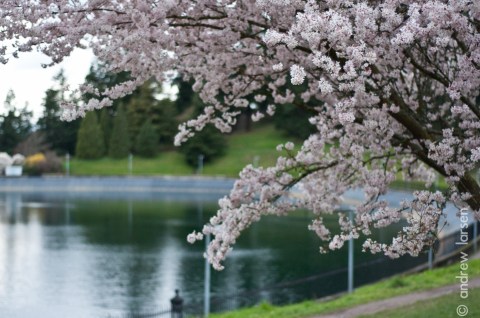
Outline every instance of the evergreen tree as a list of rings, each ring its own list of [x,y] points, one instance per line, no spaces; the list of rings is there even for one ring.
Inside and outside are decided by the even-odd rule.
[[[76,149],[76,157],[84,159],[97,159],[103,156],[105,152],[105,148],[103,134],[97,119],[97,114],[94,112],[88,112],[85,117],[81,122],[78,134]]]
[[[156,100],[153,95],[153,91],[150,81],[140,87],[138,95],[131,99],[127,107],[128,121],[128,125],[129,133],[133,141],[138,134],[143,124],[148,120],[152,120],[152,109],[156,102]]]
[[[184,143],[180,149],[185,156],[186,163],[193,167],[197,167],[198,163],[198,159],[200,155],[203,155],[203,162],[208,163],[225,154],[227,146],[227,143],[224,135],[215,128],[211,126],[207,126],[201,131],[196,133],[194,137],[190,138],[186,143]]]
[[[208,163],[225,154],[227,146],[227,142],[225,136],[215,128],[211,126],[206,126],[202,131],[196,132],[195,136],[191,138],[180,147],[180,152],[184,154],[184,157],[187,164],[193,167],[197,167],[198,163],[198,159],[200,155],[203,155],[203,162]],[[189,101],[189,105],[183,105],[184,109],[191,108],[191,116],[195,117],[199,115],[203,109],[204,105],[198,94],[195,93],[187,99],[183,99]],[[189,92],[185,88],[190,83],[183,82],[184,91]]]
[[[193,98],[195,94],[192,88],[192,81],[184,81],[181,77],[177,77],[174,81],[173,84],[177,86],[178,90],[177,98],[174,103],[175,108],[178,114],[182,113],[191,106]]]
[[[309,123],[309,117],[313,115],[306,110],[295,106],[292,104],[286,104],[281,107],[278,107],[273,118],[274,122],[275,128],[285,133],[289,136],[304,139],[308,138],[312,134],[316,131],[314,126]]]
[[[142,126],[136,139],[134,146],[135,153],[143,157],[153,157],[157,154],[158,148],[158,137],[156,132],[153,126],[148,119]]]
[[[130,152],[130,140],[125,111],[124,112],[123,107],[119,107],[116,115],[113,121],[113,128],[111,134],[108,153],[110,157],[115,158],[124,158],[128,156]]]
[[[173,138],[177,131],[177,123],[174,117],[175,117],[174,103],[168,99],[158,100],[154,97],[159,94],[159,88],[158,84],[151,82],[147,82],[141,87],[137,95],[131,99],[128,105],[128,120],[130,136],[134,138],[138,135],[142,126],[147,120],[151,122],[157,134],[158,139],[158,143],[162,144],[171,145],[173,142]]]
[[[111,136],[111,134],[113,123],[112,117],[108,108],[103,108],[100,113],[100,126],[102,130],[104,138],[104,142],[106,147],[106,152],[108,153],[109,144]]]
[[[174,104],[171,100],[167,99],[162,99],[164,100],[157,101],[152,109],[152,114],[151,118],[152,124],[157,133],[159,145],[165,145],[169,146],[173,144],[173,140],[178,130],[178,123],[175,117],[175,113]]]
[[[96,88],[100,92],[113,87],[116,85],[131,79],[129,72],[112,73],[107,70],[107,65],[102,63],[95,63],[91,65],[89,72],[84,81]],[[126,105],[134,98],[138,95],[139,89],[136,89],[133,93],[118,99],[113,100],[112,106],[103,109],[100,113],[100,125],[104,134],[104,137],[107,153],[109,153],[109,148],[111,137],[111,133],[113,129],[113,119],[121,106]],[[95,96],[91,94],[83,94],[82,98],[85,102],[94,97],[102,99],[105,96]]]
[[[11,154],[16,146],[28,136],[32,129],[32,125],[30,121],[33,114],[27,110],[27,105],[19,110],[15,105],[15,94],[11,89],[8,93],[4,103],[5,110],[7,110],[7,114],[0,115],[0,152],[6,152]]]
[[[80,120],[76,120],[68,122],[60,120],[61,110],[59,105],[62,99],[63,91],[51,88],[46,91],[43,104],[44,110],[42,116],[38,120],[37,125],[40,131],[41,131],[45,134],[45,138],[51,149],[56,151],[58,153],[67,153],[74,154],[75,152],[77,140],[78,130],[80,126]]]
[[[131,79],[130,73],[125,71],[117,73],[108,72],[106,64],[96,63],[91,65],[89,72],[86,77],[85,80],[86,83],[90,84],[101,92],[116,85]],[[112,107],[108,107],[112,112],[116,112],[118,106],[128,104],[131,98],[137,95],[138,91],[136,89],[133,93],[126,96],[122,98],[114,100]],[[90,94],[83,94],[84,101],[87,101],[94,96]]]
[[[66,86],[66,79],[63,69],[53,78],[56,84],[55,88],[51,88],[46,91],[43,103],[44,110],[42,116],[38,119],[37,124],[38,128],[45,136],[45,140],[51,149],[59,153],[67,153],[74,154],[76,146],[78,131],[80,124],[80,120],[78,120],[67,122],[60,119],[61,114],[60,103],[68,98],[65,96]]]

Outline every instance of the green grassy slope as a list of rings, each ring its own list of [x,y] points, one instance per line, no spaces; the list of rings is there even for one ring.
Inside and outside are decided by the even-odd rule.
[[[279,153],[275,149],[277,145],[291,140],[300,146],[300,141],[285,137],[271,125],[263,125],[249,132],[236,133],[227,137],[228,149],[226,155],[209,164],[204,165],[203,175],[216,176],[238,177],[238,173],[248,164],[257,164],[265,167],[273,165]],[[160,153],[157,157],[148,159],[135,156],[133,160],[133,175],[191,175],[196,173],[196,169],[191,167],[186,164],[183,156],[174,149]],[[75,158],[71,159],[71,175],[98,175],[102,176],[115,175],[128,175],[128,159],[117,159],[105,158],[98,160],[81,160]],[[413,181],[402,181],[400,172],[397,176],[398,180],[394,182],[392,186],[401,188],[424,189],[424,183]],[[442,177],[436,185],[441,189],[446,189],[446,183]]]
[[[258,306],[220,314],[212,315],[211,318],[296,318],[309,317],[314,315],[332,312],[342,309],[351,307],[369,302],[385,299],[396,296],[410,293],[458,283],[455,277],[459,272],[459,264],[455,264],[448,267],[433,270],[411,275],[399,275],[379,282],[374,284],[364,286],[357,289],[352,293],[330,301],[321,302],[315,301],[308,301],[296,304],[284,306],[274,306],[267,304],[262,304]],[[480,259],[469,260],[469,278],[480,277]],[[459,303],[451,308],[453,312]],[[444,317],[441,315],[434,315],[431,317]],[[389,317],[387,316],[377,316],[380,317]]]
[[[274,149],[279,144],[290,140],[284,137],[270,125],[257,128],[251,132],[234,134],[228,137],[228,149],[226,155],[210,164],[204,166],[203,174],[207,175],[237,177],[242,168],[248,164],[253,163],[256,156],[258,165],[264,166],[273,165],[278,152]],[[175,151],[169,151],[159,154],[156,158],[148,159],[141,158],[135,156],[133,160],[133,175],[187,175],[194,174],[195,170],[187,165],[184,160],[183,155]],[[128,175],[128,159],[118,159],[105,158],[98,160],[80,160],[75,158],[71,160],[71,175]]]

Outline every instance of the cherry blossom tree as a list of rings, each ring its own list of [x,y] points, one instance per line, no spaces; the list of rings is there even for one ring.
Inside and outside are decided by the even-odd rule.
[[[51,57],[51,65],[59,63],[77,47],[90,47],[99,60],[109,63],[112,72],[129,71],[133,79],[101,92],[89,85],[79,86],[79,91],[97,96],[83,105],[64,104],[64,117],[67,121],[83,115],[87,111],[111,105],[113,100],[126,95],[151,78],[163,81],[179,74],[195,82],[194,87],[207,106],[199,117],[180,125],[175,143],[179,144],[210,123],[227,133],[251,100],[268,103],[268,108],[253,115],[255,120],[274,114],[275,109],[288,102],[311,112],[310,122],[317,131],[296,148],[291,142],[278,146],[279,156],[275,166],[266,168],[246,167],[229,195],[219,201],[219,211],[199,233],[193,232],[188,238],[191,243],[209,232],[215,236],[205,255],[217,270],[242,231],[265,215],[283,215],[297,208],[307,208],[313,212],[310,227],[325,244],[320,251],[340,248],[346,239],[362,237],[364,249],[396,257],[405,254],[416,255],[434,241],[446,200],[469,207],[472,212],[480,211],[480,187],[472,174],[480,161],[480,2],[471,0],[196,0],[2,0],[0,4],[0,60],[5,63],[27,51],[38,50]],[[437,174],[446,178],[450,189],[444,192],[416,191],[412,200],[401,202],[400,207],[390,207],[381,197],[399,172],[405,177],[424,180],[428,187]],[[334,233],[324,225],[322,217],[338,208],[340,195],[353,188],[361,188],[365,195],[352,220],[339,213],[340,232]],[[377,242],[369,238],[372,228],[385,227],[402,220],[408,223],[391,242]],[[301,191],[301,198],[287,199],[292,186]]]

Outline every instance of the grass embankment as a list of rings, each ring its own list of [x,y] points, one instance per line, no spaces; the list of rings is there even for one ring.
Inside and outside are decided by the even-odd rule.
[[[458,263],[450,266],[423,272],[418,274],[406,275],[398,275],[388,279],[372,284],[357,288],[352,294],[347,294],[336,299],[329,301],[322,302],[316,301],[307,301],[291,305],[283,306],[274,306],[267,304],[261,304],[255,307],[248,308],[221,314],[210,315],[212,318],[292,318],[309,317],[315,315],[328,313],[374,301],[382,300],[396,296],[432,289],[438,287],[460,283],[455,277],[459,274],[460,269]],[[480,259],[470,260],[468,270],[469,278],[480,277]],[[456,302],[449,303],[448,310],[452,310],[455,314],[455,308],[461,303],[459,297],[455,297]],[[475,303],[471,301],[472,310],[480,310],[480,302]],[[473,300],[478,293],[476,290],[469,298]],[[408,314],[394,317],[415,317]],[[446,317],[446,316],[434,314],[432,317]],[[417,317],[426,317],[425,313]],[[389,317],[384,314],[377,317]]]
[[[243,167],[256,161],[259,166],[269,166],[274,164],[278,153],[275,148],[278,144],[287,142],[290,139],[284,137],[270,125],[257,128],[254,131],[246,133],[237,133],[227,137],[228,147],[226,155],[209,164],[204,166],[203,175],[236,177]],[[136,157],[133,158],[133,168],[132,175],[190,175],[195,173],[195,169],[187,165],[182,154],[173,150],[161,153],[156,157],[151,159]],[[128,159],[117,159],[105,158],[98,160],[83,160],[72,158],[70,165],[70,171],[72,175],[97,175],[101,176],[110,175],[128,175]]]
[[[266,167],[275,164],[276,158],[279,154],[276,150],[277,145],[289,141],[293,141],[300,146],[300,140],[293,140],[284,136],[271,125],[265,125],[256,128],[250,132],[237,133],[227,137],[228,149],[226,155],[211,163],[205,165],[202,174],[210,176],[217,176],[238,177],[238,173],[248,164],[255,164]],[[153,158],[143,158],[135,156],[133,160],[133,168],[132,175],[191,175],[196,173],[196,169],[187,165],[182,154],[175,150],[168,150]],[[128,159],[117,159],[105,158],[98,160],[83,160],[72,158],[70,166],[71,175],[96,175],[101,176],[128,175]],[[403,181],[400,172],[392,186],[398,188],[424,189],[424,182]],[[447,186],[443,178],[439,178],[435,187],[446,190]]]

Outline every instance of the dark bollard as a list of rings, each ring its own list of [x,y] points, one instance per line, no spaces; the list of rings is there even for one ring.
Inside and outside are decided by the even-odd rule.
[[[179,295],[179,291],[177,288],[175,291],[175,297],[174,297],[170,300],[171,302],[171,317],[174,318],[183,318],[183,300]]]

